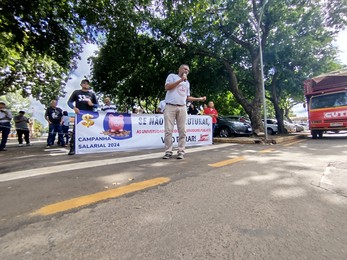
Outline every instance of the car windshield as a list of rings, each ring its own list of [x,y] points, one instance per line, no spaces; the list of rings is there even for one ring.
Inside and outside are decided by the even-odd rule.
[[[335,107],[347,105],[347,101],[346,96],[347,93],[343,92],[342,93],[338,93],[328,94],[312,97],[310,101],[310,108],[313,109],[326,108],[331,107]]]
[[[225,116],[225,117],[234,121],[246,122],[249,123],[250,121],[249,119],[243,116]]]
[[[277,121],[273,119],[268,119],[266,120],[267,124],[277,124]],[[264,122],[263,118],[262,121]]]
[[[229,122],[235,125],[235,124],[238,125],[242,125],[247,124],[247,122],[243,122],[229,118],[230,117],[221,117],[222,120]]]

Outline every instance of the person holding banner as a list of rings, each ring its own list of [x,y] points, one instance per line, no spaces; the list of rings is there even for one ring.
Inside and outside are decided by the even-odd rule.
[[[183,63],[178,70],[178,74],[169,74],[166,79],[165,86],[166,93],[165,100],[166,104],[164,112],[164,119],[165,135],[164,139],[165,147],[165,154],[162,159],[171,159],[173,152],[173,142],[172,137],[175,121],[176,121],[177,128],[179,136],[178,139],[178,152],[177,159],[184,159],[185,152],[186,138],[186,125],[187,113],[186,104],[187,100],[192,102],[197,101],[205,101],[207,97],[198,97],[200,98],[190,96],[190,84],[187,78],[189,71],[189,66]]]
[[[75,114],[79,114],[81,109],[82,110],[87,111],[92,111],[98,106],[96,96],[94,92],[90,91],[90,84],[89,80],[85,79],[83,79],[80,85],[82,89],[78,90],[75,90],[71,95],[68,101],[68,106],[72,109],[74,110]],[[75,131],[76,127],[74,124],[73,132],[70,143],[70,150],[68,154],[69,155],[74,155],[75,153]]]
[[[117,108],[116,105],[112,104],[110,99],[109,97],[105,97],[104,100],[104,104],[101,108],[102,111],[113,113],[117,112]]]
[[[214,106],[214,102],[212,101],[211,100],[208,104],[208,107],[204,109],[204,114],[207,115],[211,116],[212,118],[212,135],[214,132],[215,126],[217,122],[218,114],[218,113]]]

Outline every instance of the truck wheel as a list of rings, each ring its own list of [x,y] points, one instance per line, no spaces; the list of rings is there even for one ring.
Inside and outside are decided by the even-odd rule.
[[[274,133],[273,129],[269,128],[267,128],[267,134],[269,135],[273,135]]]
[[[317,139],[318,137],[318,132],[314,130],[311,131],[312,139]]]

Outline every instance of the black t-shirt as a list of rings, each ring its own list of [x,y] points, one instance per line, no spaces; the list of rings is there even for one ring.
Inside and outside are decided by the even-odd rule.
[[[75,102],[75,107],[81,110],[92,111],[93,111],[93,106],[89,106],[88,104],[88,100],[91,100],[93,104],[97,104],[97,100],[95,95],[93,92],[89,91],[86,92],[81,90],[75,90],[71,95],[68,101],[72,103]]]
[[[57,107],[56,108],[48,107],[46,110],[45,117],[48,117],[49,121],[53,123],[54,124],[60,124],[60,123],[62,119],[63,114],[62,109],[61,109]]]
[[[200,112],[195,108],[193,108],[189,107],[188,112],[188,114],[192,115],[196,115]]]

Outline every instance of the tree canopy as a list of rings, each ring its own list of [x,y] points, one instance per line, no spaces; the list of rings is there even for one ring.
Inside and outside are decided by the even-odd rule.
[[[281,118],[288,105],[288,100],[297,101],[302,100],[302,80],[336,66],[336,51],[332,44],[333,37],[347,24],[347,0],[239,0],[235,1],[223,0],[88,0],[84,1],[72,0],[42,0],[13,2],[6,0],[0,4],[1,11],[0,22],[0,94],[21,89],[24,95],[31,94],[39,100],[48,100],[64,93],[64,85],[69,73],[74,67],[83,43],[88,40],[100,39],[100,53],[91,59],[93,84],[96,91],[110,95],[121,104],[144,103],[154,107],[164,96],[164,81],[169,73],[176,72],[180,64],[189,64],[192,72],[189,76],[193,95],[207,95],[209,99],[238,103],[243,108],[235,110],[249,115],[256,133],[263,130],[262,117],[262,88],[260,64],[260,43],[264,53],[264,63],[266,96],[273,103],[276,116]]]
[[[68,78],[70,71],[74,69],[82,46],[85,41],[92,38],[93,28],[87,25],[85,17],[79,11],[78,7],[80,1],[73,0],[69,1],[63,0],[27,0],[17,1],[3,0],[0,4],[1,15],[0,16],[0,95],[21,90],[23,96],[31,95],[40,101],[47,104],[48,100],[64,95],[64,86]]]
[[[264,58],[265,83],[268,97],[273,103],[277,115],[283,114],[287,99],[302,101],[302,80],[335,65],[336,49],[331,45],[334,36],[346,23],[346,1],[332,0],[334,1],[271,0],[265,5],[266,1],[258,0],[240,0],[236,1],[214,0],[180,1],[158,0],[150,3],[146,1],[132,2],[132,7],[126,10],[132,13],[133,20],[122,21],[113,15],[111,8],[108,17],[114,17],[115,21],[107,30],[109,32],[98,56],[92,60],[93,80],[99,90],[113,93],[119,100],[135,97],[141,99],[150,97],[154,98],[164,95],[163,83],[166,75],[182,63],[189,63],[192,72],[189,76],[194,93],[201,94],[207,93],[212,98],[217,98],[219,94],[229,90],[251,119],[253,127],[257,133],[262,130],[263,126],[261,121],[262,91],[258,34],[259,29]],[[260,21],[260,12],[263,11],[263,16]]]

